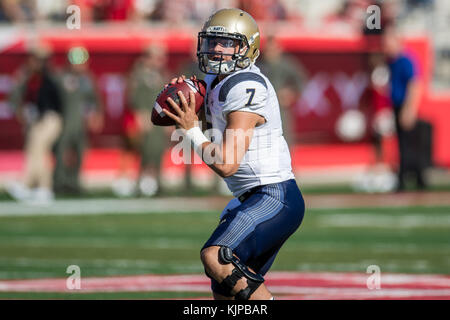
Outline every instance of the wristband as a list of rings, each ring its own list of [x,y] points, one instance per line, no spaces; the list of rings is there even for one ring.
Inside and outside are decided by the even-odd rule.
[[[199,127],[196,126],[192,128],[188,130],[187,130],[185,135],[191,142],[192,146],[196,152],[200,151],[201,153],[201,148],[202,144],[206,142],[210,142],[203,133]]]

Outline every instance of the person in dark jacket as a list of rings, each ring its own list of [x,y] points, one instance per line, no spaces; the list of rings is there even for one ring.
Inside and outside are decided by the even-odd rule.
[[[7,189],[11,196],[18,200],[23,200],[38,203],[46,204],[52,201],[54,197],[52,189],[52,165],[50,161],[53,145],[61,133],[62,125],[62,119],[61,115],[62,107],[61,97],[55,76],[48,65],[48,60],[51,52],[45,47],[39,47],[32,50],[25,66],[19,73],[17,84],[13,89],[10,98],[11,104],[15,110],[18,120],[23,124],[26,131],[24,177],[22,183],[12,182],[7,185]]]

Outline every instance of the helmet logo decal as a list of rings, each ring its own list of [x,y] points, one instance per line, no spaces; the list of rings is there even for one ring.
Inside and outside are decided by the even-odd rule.
[[[248,41],[249,44],[252,44],[259,35],[260,35],[259,32],[256,32],[256,33],[252,35]]]
[[[227,32],[227,29],[223,26],[211,26],[207,28],[206,32]]]

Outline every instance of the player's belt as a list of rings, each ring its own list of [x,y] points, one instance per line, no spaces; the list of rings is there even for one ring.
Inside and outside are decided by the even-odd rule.
[[[245,192],[237,198],[242,203],[248,199],[250,197],[264,186],[265,185],[259,185],[261,186],[257,186]]]

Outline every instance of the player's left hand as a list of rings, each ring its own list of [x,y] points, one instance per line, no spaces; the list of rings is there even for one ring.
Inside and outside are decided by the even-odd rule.
[[[192,128],[197,125],[198,120],[198,116],[196,115],[195,108],[196,103],[195,102],[195,96],[192,90],[189,94],[189,104],[183,94],[180,90],[178,93],[180,100],[181,106],[179,106],[174,100],[169,97],[167,100],[174,110],[176,111],[177,115],[171,112],[166,109],[162,109],[168,116],[176,122],[179,127],[188,130]]]

